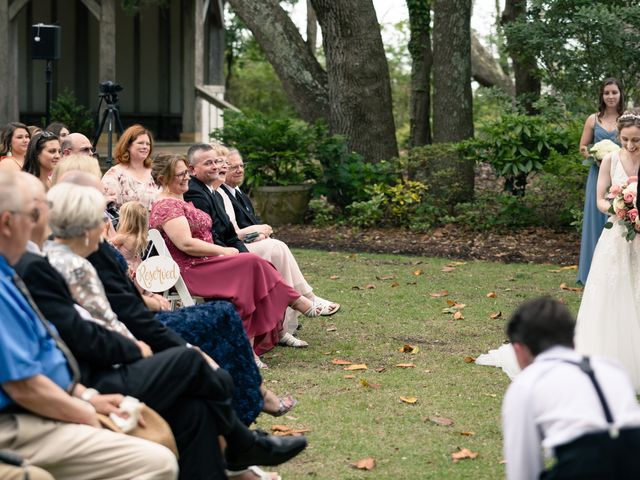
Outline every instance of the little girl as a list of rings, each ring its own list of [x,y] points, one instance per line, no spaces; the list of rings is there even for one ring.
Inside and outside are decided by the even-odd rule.
[[[123,203],[119,211],[119,221],[116,234],[109,240],[123,256],[128,264],[130,277],[135,280],[136,271],[139,265],[142,261],[142,255],[147,246],[148,240],[147,236],[148,230],[148,209],[143,206],[140,202],[134,201]],[[157,311],[170,309],[170,303],[162,296],[142,289],[136,282],[136,285],[141,292],[146,305],[151,310]]]

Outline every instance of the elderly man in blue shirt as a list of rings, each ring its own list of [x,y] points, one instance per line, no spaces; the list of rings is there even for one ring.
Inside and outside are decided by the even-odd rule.
[[[73,479],[175,479],[177,475],[177,462],[172,453],[164,447],[144,440],[100,429],[95,407],[83,399],[87,389],[75,381],[78,375],[77,363],[53,328],[34,308],[24,285],[11,266],[17,262],[24,251],[32,229],[46,203],[44,190],[35,189],[23,173],[0,172],[0,318],[3,324],[0,333],[0,449],[13,451],[31,464],[46,470],[56,478]],[[117,411],[122,395],[105,395],[98,404],[100,412],[105,414]]]

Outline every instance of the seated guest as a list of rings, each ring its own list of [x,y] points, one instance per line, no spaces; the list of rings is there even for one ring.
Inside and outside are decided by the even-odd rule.
[[[236,311],[229,302],[216,302],[185,308],[163,314],[156,319],[141,303],[139,294],[120,266],[108,253],[115,251],[105,241],[98,245],[98,250],[90,254],[91,264],[87,264],[84,258],[73,259],[71,250],[54,255],[52,261],[74,287],[72,291],[78,304],[90,304],[92,312],[97,308],[96,318],[113,318],[118,316],[131,328],[134,335],[143,340],[156,352],[187,343],[182,338],[200,347],[232,375],[236,387],[233,394],[233,406],[241,420],[246,424],[252,423],[261,410],[276,416],[282,415],[295,406],[296,402],[292,397],[279,398],[264,386],[254,363],[251,348]],[[89,187],[98,194],[102,186],[98,176],[91,177],[82,172],[68,172],[63,181],[80,189]],[[62,214],[54,212],[52,223],[62,223],[68,230],[83,223],[76,212],[93,208],[88,205],[101,203],[97,198],[91,201],[86,197],[77,202],[85,206],[67,209],[74,213],[73,218],[64,219]],[[183,337],[181,338],[159,323],[164,323]],[[44,241],[44,236],[34,238],[39,245]],[[82,274],[84,282],[77,282],[78,271]],[[101,218],[100,213],[95,211],[95,223]],[[108,299],[101,293],[107,287]],[[77,267],[70,271],[68,264]],[[82,249],[84,244],[72,247]],[[99,273],[100,281],[96,275],[96,269]],[[149,347],[141,346],[142,351]]]
[[[293,255],[286,244],[278,240],[262,237],[244,245],[238,238],[232,222],[225,210],[223,194],[219,193],[220,187],[224,182],[227,167],[223,161],[227,153],[227,149],[220,145],[196,144],[189,149],[188,154],[191,178],[189,182],[189,191],[185,193],[185,200],[189,201],[212,218],[214,238],[223,246],[232,246],[242,243],[243,252],[247,250],[258,255],[273,264],[286,282],[302,295],[315,302],[320,311],[335,313],[340,306],[335,303],[327,307],[327,302],[314,295],[311,287],[306,281]],[[280,340],[280,344],[293,347],[307,347],[307,342],[294,337],[291,333],[296,330],[298,323],[296,311],[288,307],[285,319],[285,330]]]
[[[18,122],[11,122],[3,127],[0,131],[0,170],[9,171],[19,171],[23,169],[25,157],[30,141],[30,136],[26,125]]]
[[[34,225],[39,219],[40,211],[24,174],[1,172],[0,177],[0,300],[0,310],[4,334],[0,338],[0,450],[9,449],[57,478],[72,479],[175,479],[177,474],[176,458],[165,447],[134,437],[119,434],[100,428],[96,412],[107,414],[117,412],[123,397],[119,395],[94,395],[89,399],[90,390],[80,383],[78,363],[52,325],[34,307],[24,284],[11,267],[22,255]],[[41,186],[40,195],[44,198],[44,191]]]
[[[155,182],[163,188],[153,205],[150,216],[150,227],[160,229],[171,254],[180,267],[181,273],[191,293],[208,298],[228,298],[238,309],[246,331],[257,355],[264,353],[273,347],[279,340],[285,308],[290,306],[310,317],[319,315],[312,302],[288,286],[272,265],[259,257],[249,253],[240,255],[236,248],[216,246],[212,241],[211,228],[212,218],[183,200],[183,195],[188,189],[189,174],[185,156],[176,155],[160,155],[153,161],[152,172]]]
[[[194,348],[175,347],[156,352],[151,357],[143,358],[143,352],[134,341],[83,318],[75,307],[73,300],[64,280],[45,258],[31,253],[25,253],[16,267],[28,285],[29,291],[39,308],[52,322],[79,362],[81,377],[85,384],[104,393],[120,392],[138,398],[157,411],[168,421],[178,445],[181,479],[214,479],[225,478],[224,465],[217,438],[221,434],[227,442],[226,462],[229,469],[240,470],[253,464],[272,465],[281,463],[298,454],[306,445],[306,439],[284,440],[249,431],[237,418],[231,406],[233,383],[229,375]],[[130,321],[127,326],[134,333],[142,329]]]
[[[523,303],[515,312],[507,324],[507,334],[513,346],[519,364],[523,371],[514,379],[504,398],[502,416],[507,479],[532,480],[540,478],[559,479],[636,479],[640,474],[640,458],[636,453],[640,448],[640,410],[630,378],[619,363],[611,359],[583,357],[573,350],[575,321],[564,305],[550,298],[540,298]],[[555,464],[546,472],[541,452],[541,447],[555,456]]]
[[[70,133],[62,139],[61,143],[62,155],[66,157],[72,155],[94,156],[96,155],[89,139],[83,134],[73,132],[75,133]]]
[[[41,180],[47,190],[50,186],[50,178],[54,169],[61,157],[60,143],[57,136],[50,132],[44,131],[33,136],[26,154],[23,170],[35,176]]]
[[[115,196],[115,205],[118,210],[125,203],[129,201],[139,201],[149,210],[159,190],[151,175],[151,156],[153,148],[153,138],[150,131],[139,125],[134,125],[125,130],[116,145],[114,155],[116,164],[105,173],[103,181],[108,194]]]

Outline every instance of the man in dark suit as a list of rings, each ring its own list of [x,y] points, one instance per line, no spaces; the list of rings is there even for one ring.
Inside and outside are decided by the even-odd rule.
[[[133,341],[81,317],[64,279],[49,263],[45,257],[31,253],[25,253],[15,268],[25,281],[33,298],[45,317],[52,322],[79,362],[82,382],[104,393],[119,392],[139,398],[160,413],[172,428],[180,454],[180,472],[183,479],[227,478],[224,472],[225,463],[218,448],[218,435],[224,436],[228,446],[226,457],[229,468],[238,470],[255,463],[268,465],[280,463],[295,455],[305,447],[307,441],[295,444],[248,430],[238,419],[231,405],[233,383],[228,373],[220,368],[212,368],[199,351],[189,347],[176,335],[160,327],[151,325],[158,320],[141,317],[122,319],[133,333],[150,342],[157,352],[145,359],[140,347]],[[31,238],[38,245],[43,238]]]
[[[191,146],[188,151],[187,156],[189,164],[189,172],[191,176],[189,183],[189,190],[184,195],[185,201],[193,203],[195,207],[207,213],[212,219],[212,233],[215,244],[225,247],[232,247],[237,249],[241,252],[249,252],[244,243],[239,239],[231,222],[225,211],[223,200],[211,185],[217,178],[220,167],[225,161],[225,157],[217,156],[213,147],[208,144],[200,143]]]

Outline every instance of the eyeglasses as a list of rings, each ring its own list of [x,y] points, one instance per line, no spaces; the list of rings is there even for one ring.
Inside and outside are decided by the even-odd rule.
[[[239,165],[229,166],[229,170],[233,171],[237,171],[244,170],[245,166],[244,164],[237,164]]]
[[[17,215],[25,215],[29,217],[33,223],[37,223],[40,218],[40,210],[36,208],[34,208],[34,209],[28,212],[20,211],[10,211],[10,213]]]
[[[82,152],[91,155],[93,154],[93,148],[92,146],[88,146],[79,149],[79,152]]]
[[[175,177],[182,179],[188,178],[189,174],[188,170],[186,170],[180,173],[175,174]]]
[[[221,165],[226,163],[226,159],[224,158],[217,158],[214,160],[214,164],[217,165]]]

